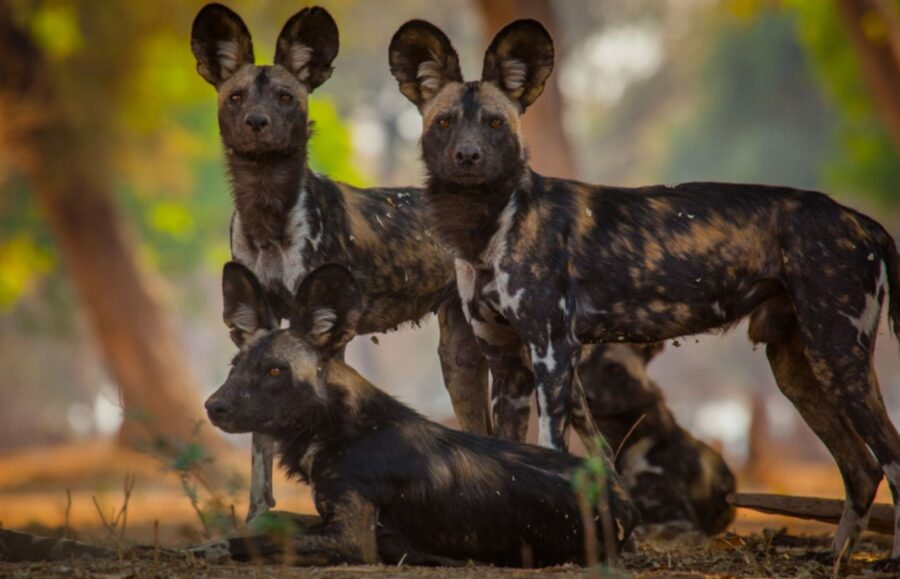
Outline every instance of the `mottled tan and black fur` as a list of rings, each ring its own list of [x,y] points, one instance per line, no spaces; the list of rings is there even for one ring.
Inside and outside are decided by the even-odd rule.
[[[253,270],[263,290],[269,316],[289,318],[293,293],[303,275],[325,262],[338,262],[350,268],[363,285],[367,307],[357,325],[360,333],[384,332],[437,311],[441,329],[440,355],[446,384],[461,424],[472,432],[490,432],[486,366],[461,313],[453,286],[454,274],[451,255],[430,235],[421,190],[406,188],[358,189],[314,173],[306,163],[309,138],[308,94],[329,78],[338,48],[338,30],[329,13],[320,7],[305,8],[288,20],[278,38],[274,66],[255,66],[251,35],[238,15],[220,4],[204,6],[194,21],[191,44],[199,74],[217,88],[219,126],[236,208],[231,223],[231,257]],[[249,518],[275,504],[271,492],[272,449],[265,437],[255,436]],[[233,339],[241,347],[249,336],[235,312],[225,312]]]
[[[282,467],[292,476],[309,483],[322,523],[295,537],[291,544],[297,564],[372,563],[472,561],[503,566],[585,564],[585,539],[571,475],[583,460],[554,450],[452,430],[428,420],[373,386],[343,361],[341,352],[364,315],[363,292],[348,269],[331,263],[312,271],[298,287],[287,330],[266,324],[267,312],[258,310],[261,288],[248,268],[230,262],[223,273],[227,310],[249,312],[241,322],[258,335],[235,359],[227,380],[205,403],[211,422],[229,432],[259,432],[275,438]],[[604,486],[613,536],[603,541],[602,514],[594,511],[600,553],[604,556],[607,543],[617,550],[629,537],[638,515],[614,471],[609,472]],[[227,546],[242,540],[222,541]]]
[[[629,189],[540,176],[528,167],[519,129],[519,116],[537,97],[553,65],[553,41],[539,22],[515,21],[497,34],[486,54],[481,81],[464,82],[451,43],[439,29],[421,20],[402,25],[390,43],[390,65],[403,93],[417,105],[423,116],[422,153],[429,174],[426,195],[441,237],[457,250],[457,289],[492,370],[495,429],[503,436],[523,436],[530,395],[537,393],[540,443],[563,449],[570,420],[580,412],[574,370],[583,342],[654,342],[687,334],[726,329],[750,315],[750,339],[764,343],[778,385],[833,454],[844,478],[848,500],[832,546],[834,554],[851,554],[883,474],[889,479],[900,527],[900,437],[886,412],[871,362],[882,305],[888,299],[893,330],[900,328],[900,260],[892,237],[877,222],[817,192],[781,187],[717,183],[695,183]],[[892,556],[900,557],[900,532],[896,532]]]
[[[599,344],[585,347],[578,368],[578,375],[583,385],[589,410],[600,431],[617,454],[615,464],[632,499],[640,511],[642,525],[682,523],[710,535],[721,532],[733,521],[734,509],[726,500],[727,495],[735,491],[735,477],[719,453],[693,436],[676,422],[660,388],[647,374],[646,364],[661,348],[661,344],[642,346],[627,344]]]

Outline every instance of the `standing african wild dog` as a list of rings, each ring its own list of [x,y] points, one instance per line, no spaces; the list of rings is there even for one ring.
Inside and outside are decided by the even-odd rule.
[[[662,391],[647,375],[646,363],[662,349],[660,343],[644,346],[625,344],[600,344],[584,348],[578,368],[578,375],[583,384],[589,410],[600,431],[617,453],[615,465],[623,480],[629,494],[641,513],[641,524],[685,522],[711,536],[723,531],[734,518],[734,508],[726,500],[727,495],[735,491],[735,477],[720,455],[680,426],[667,406]]]
[[[281,319],[290,317],[292,295],[300,279],[313,268],[329,261],[348,265],[364,286],[367,307],[359,322],[359,333],[384,332],[437,310],[441,330],[440,355],[445,381],[459,421],[466,430],[488,434],[490,427],[487,391],[487,368],[459,308],[453,284],[454,274],[451,255],[429,236],[420,189],[357,189],[313,173],[307,165],[307,146],[310,136],[307,109],[308,94],[329,78],[338,48],[338,30],[329,13],[320,7],[305,8],[288,20],[280,34],[273,66],[255,66],[251,36],[241,18],[223,5],[209,4],[200,11],[193,24],[191,45],[200,75],[217,88],[219,125],[236,207],[231,224],[232,258],[250,268],[263,284],[268,315]],[[271,489],[272,443],[261,436],[254,436],[249,519],[274,504]],[[248,336],[240,312],[224,312],[234,341],[240,348]]]
[[[495,427],[502,435],[521,438],[527,417],[525,400],[537,390],[541,444],[563,448],[573,406],[574,369],[582,343],[595,341],[652,342],[731,326],[750,315],[750,340],[767,344],[767,355],[779,387],[833,454],[844,479],[847,499],[833,545],[834,554],[852,553],[883,473],[889,481],[900,526],[900,437],[886,413],[871,360],[883,301],[888,296],[893,330],[900,330],[900,270],[894,239],[873,220],[818,193],[783,187],[714,183],[698,183],[630,189],[587,184],[537,175],[527,165],[519,131],[520,114],[538,97],[553,66],[553,41],[539,22],[522,19],[499,31],[485,54],[482,81],[464,82],[456,53],[444,33],[425,21],[410,21],[396,32],[389,51],[391,69],[402,93],[417,105],[423,117],[422,152],[429,176],[426,194],[440,237],[456,250],[457,288],[493,374]],[[900,534],[894,536],[892,557],[900,557]]]
[[[243,329],[260,336],[238,353],[226,382],[205,403],[211,422],[228,432],[259,432],[275,438],[282,466],[288,473],[309,483],[323,523],[294,538],[293,547],[300,564],[399,562],[409,552],[416,559],[471,561],[507,566],[585,563],[583,526],[570,474],[583,460],[558,451],[452,430],[430,421],[378,389],[344,363],[341,353],[364,317],[363,292],[348,269],[331,263],[312,271],[299,286],[290,311],[290,329],[277,329],[264,306],[263,290],[250,270],[236,263],[228,263],[222,273],[226,312],[236,313]],[[604,489],[608,508],[593,513],[602,554],[607,543],[617,550],[629,537],[638,516],[613,470]],[[612,530],[607,542],[602,540],[604,527]]]

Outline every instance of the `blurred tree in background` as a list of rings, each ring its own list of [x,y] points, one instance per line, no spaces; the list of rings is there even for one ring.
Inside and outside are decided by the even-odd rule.
[[[895,205],[900,201],[900,81],[900,35],[895,18],[900,5],[896,0],[836,0],[832,2],[804,2],[800,0],[786,0],[785,8],[795,19],[798,38],[806,49],[815,72],[829,98],[838,111],[832,142],[832,151],[823,170],[826,183],[839,190],[849,190],[871,196],[884,206]],[[877,55],[886,52],[887,63],[876,71],[867,73],[872,66],[873,52]]]
[[[214,91],[197,77],[183,23],[190,21],[197,7],[181,2],[142,4],[62,1],[8,2],[0,4],[4,69],[0,73],[5,119],[2,131],[2,180],[5,192],[0,205],[0,261],[0,309],[8,310],[46,274],[61,279],[54,269],[61,262],[75,286],[119,394],[126,418],[122,435],[130,442],[159,436],[184,441],[194,436],[194,423],[203,417],[198,391],[172,318],[171,296],[156,272],[175,275],[206,268],[217,272],[229,255],[227,234],[231,208],[224,191],[223,168],[217,134]],[[311,103],[311,116],[320,131],[310,158],[315,169],[361,184],[361,174],[351,166],[351,137],[331,100],[320,98]]]

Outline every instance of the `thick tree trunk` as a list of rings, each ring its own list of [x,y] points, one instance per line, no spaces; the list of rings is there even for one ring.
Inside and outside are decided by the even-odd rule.
[[[900,31],[898,31],[898,19],[895,8],[887,2],[876,0],[836,0],[842,23],[855,49],[865,81],[871,93],[875,109],[896,148],[900,153]]]
[[[72,120],[60,112],[63,95],[57,94],[42,55],[26,33],[16,26],[5,3],[0,0],[0,113],[0,150],[12,156],[30,181],[53,232],[67,268],[84,307],[110,373],[120,389],[126,420],[122,435],[128,443],[175,443],[166,449],[178,453],[179,443],[195,438],[195,423],[203,418],[202,409],[181,348],[160,297],[160,287],[136,259],[136,244],[114,201],[110,184],[107,141],[92,130],[90,119]],[[208,427],[199,440],[207,445],[218,446],[221,440]]]
[[[530,156],[531,166],[540,173],[550,176],[569,178],[576,177],[577,172],[562,122],[563,105],[558,83],[559,45],[557,41],[556,46],[556,60],[557,70],[549,78],[543,93],[526,112],[523,117],[523,134]],[[555,39],[558,40],[555,18],[549,0],[478,0],[484,22],[486,41],[485,47],[499,30],[514,20],[524,18],[532,18],[541,22]]]

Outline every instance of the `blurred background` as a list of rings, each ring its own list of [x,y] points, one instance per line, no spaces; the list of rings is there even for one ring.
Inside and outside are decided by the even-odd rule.
[[[63,517],[97,523],[91,496],[105,509],[120,501],[123,472],[139,473],[133,501],[146,503],[149,518],[190,517],[213,504],[244,514],[248,436],[222,438],[202,422],[202,401],[223,381],[234,350],[221,319],[220,271],[229,256],[228,227],[232,206],[218,138],[214,89],[198,77],[189,47],[190,27],[201,1],[0,0],[0,523],[61,526]],[[445,29],[459,51],[465,76],[476,79],[488,40],[506,23],[519,17],[538,17],[554,34],[558,60],[547,91],[524,118],[533,167],[544,173],[621,186],[703,180],[755,182],[819,189],[874,217],[896,236],[900,229],[900,2],[894,0],[477,0],[413,1],[321,0],[339,24],[342,42],[333,77],[311,97],[313,169],[354,185],[418,185],[424,178],[417,143],[421,127],[418,111],[400,95],[387,67],[387,46],[393,32],[408,18],[425,18]],[[750,347],[744,324],[727,336],[707,335],[677,340],[649,367],[683,426],[722,449],[732,467],[742,472],[742,487],[838,496],[841,484],[826,452],[775,387],[762,350]],[[436,420],[453,419],[439,374],[436,324],[429,318],[420,327],[352,342],[348,360],[377,385]],[[230,0],[253,34],[258,63],[271,64],[277,32],[304,3]],[[900,367],[896,344],[883,323],[877,361],[884,395],[895,420],[900,419]],[[279,506],[309,506],[303,491],[279,481]],[[207,466],[234,474],[226,489],[200,472]],[[196,521],[179,527],[189,538]]]

